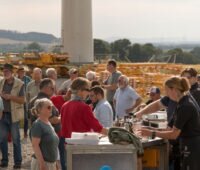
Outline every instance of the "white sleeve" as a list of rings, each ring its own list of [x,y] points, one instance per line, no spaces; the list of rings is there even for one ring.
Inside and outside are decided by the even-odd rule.
[[[113,97],[114,100],[118,99],[117,98],[117,94],[118,96],[119,89],[117,89]]]
[[[138,93],[133,89],[134,90],[130,90],[129,93],[131,99],[136,100],[140,97]]]

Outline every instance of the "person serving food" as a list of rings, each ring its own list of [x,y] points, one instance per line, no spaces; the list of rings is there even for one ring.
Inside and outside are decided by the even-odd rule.
[[[182,77],[170,77],[165,83],[165,87],[166,95],[172,100],[178,102],[177,106],[173,115],[172,123],[172,128],[168,129],[165,131],[151,130],[146,128],[142,128],[140,132],[144,136],[152,136],[152,138],[158,137],[166,139],[175,139],[179,137],[181,154],[181,169],[185,169],[200,170],[200,163],[197,158],[200,154],[200,149],[199,145],[200,141],[200,109],[196,101],[188,92],[190,88],[189,83],[187,79]]]

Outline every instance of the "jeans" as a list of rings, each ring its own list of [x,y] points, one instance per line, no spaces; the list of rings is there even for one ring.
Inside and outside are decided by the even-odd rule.
[[[12,139],[14,151],[14,163],[17,164],[21,164],[22,160],[21,149],[20,136],[19,125],[19,121],[17,122],[12,123],[11,114],[10,112],[4,112],[1,120],[0,121],[0,143],[2,154],[2,158],[1,162],[4,163],[8,163],[8,143],[7,136],[8,138],[8,133],[11,132]]]
[[[24,134],[27,135],[28,129],[28,110],[26,106],[26,104],[24,104]]]
[[[60,136],[59,142],[59,146],[57,147],[59,147],[60,161],[62,170],[67,170],[66,163],[66,157],[65,142],[65,138],[61,137]]]

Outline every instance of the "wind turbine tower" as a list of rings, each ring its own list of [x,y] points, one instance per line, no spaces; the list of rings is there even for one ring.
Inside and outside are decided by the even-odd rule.
[[[90,63],[94,62],[93,50],[93,46],[92,25],[92,4],[91,0],[62,0],[62,24],[61,28],[62,28],[61,32],[62,40],[62,52],[68,52],[70,57],[70,62],[73,63],[77,64],[86,63]]]

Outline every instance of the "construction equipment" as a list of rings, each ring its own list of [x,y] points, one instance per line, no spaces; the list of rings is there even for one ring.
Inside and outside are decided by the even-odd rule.
[[[69,62],[69,56],[67,53],[63,54],[49,53],[41,53],[34,52],[30,53],[24,53],[23,55],[23,59],[21,63],[23,65],[27,65],[30,70],[31,70],[36,67],[37,67],[41,68],[44,73],[46,69],[51,67],[56,69],[58,74],[58,76],[63,77],[63,76],[67,77],[69,68],[68,69],[67,65]]]
[[[58,64],[64,65],[68,63],[69,63],[69,58],[68,54],[63,54],[47,53],[24,53],[23,56],[23,62],[22,64],[28,65],[32,65],[40,67],[42,66],[51,65],[60,65]]]

